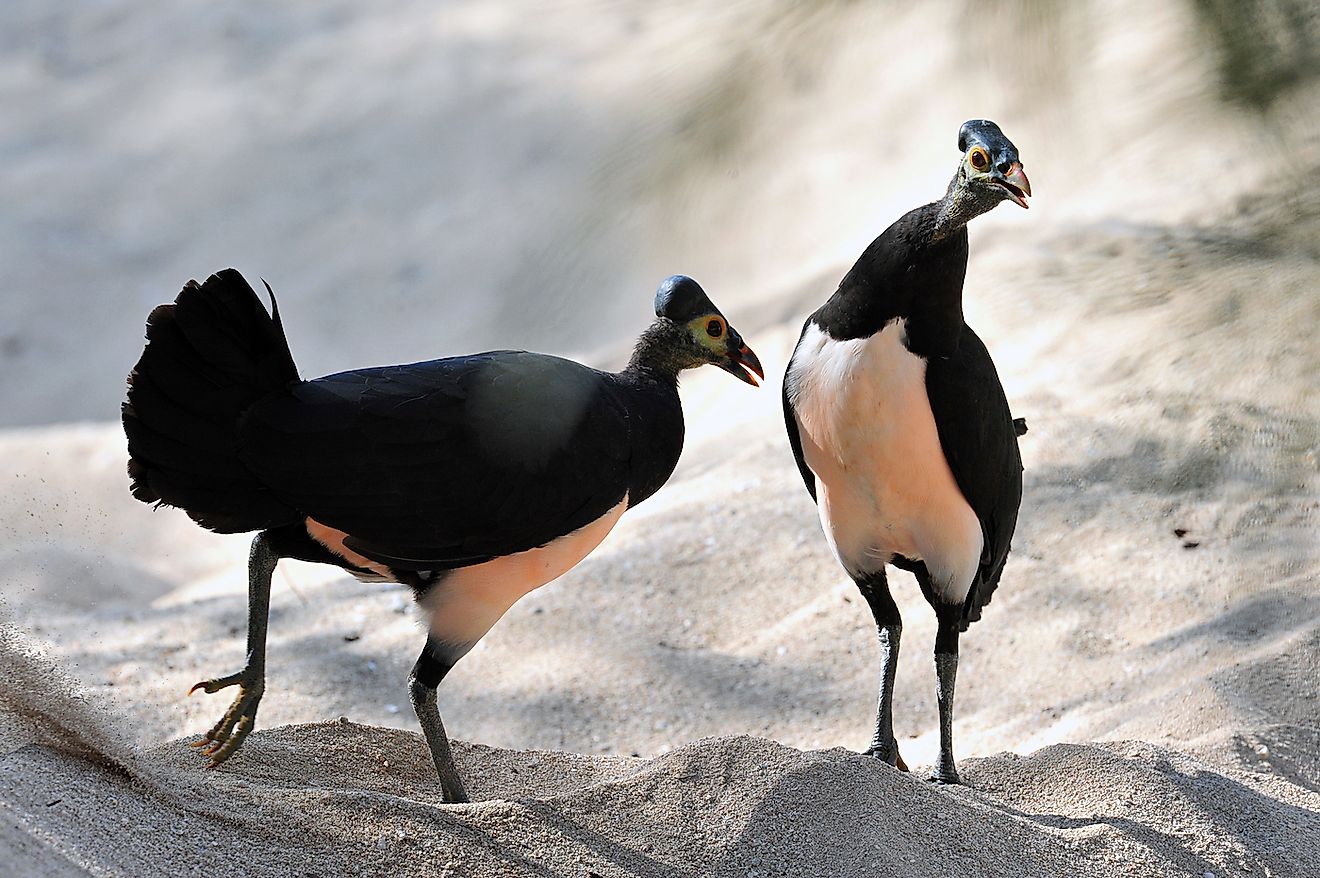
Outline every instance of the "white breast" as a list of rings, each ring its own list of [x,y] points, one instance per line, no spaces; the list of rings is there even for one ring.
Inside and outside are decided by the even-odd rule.
[[[925,562],[936,591],[948,603],[964,601],[978,567],[983,541],[980,524],[958,487],[941,448],[925,385],[926,361],[904,347],[905,321],[897,320],[869,338],[836,341],[814,324],[808,327],[789,365],[787,388],[801,437],[805,461],[816,477],[818,508],[825,534],[839,561],[853,577],[878,570],[896,554]]]

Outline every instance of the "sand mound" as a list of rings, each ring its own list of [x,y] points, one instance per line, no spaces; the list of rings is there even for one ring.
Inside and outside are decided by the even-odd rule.
[[[216,772],[201,771],[201,757],[181,740],[138,751],[125,744],[125,731],[10,629],[6,629],[0,655],[7,685],[0,710],[7,731],[0,763],[0,837],[9,849],[11,874],[252,875],[420,874],[459,875],[859,875],[948,876],[1002,875],[1007,862],[1021,875],[1304,875],[1320,857],[1320,793],[1274,777],[1217,767],[1150,744],[1056,745],[1026,757],[1006,755],[963,761],[964,787],[940,787],[844,750],[801,752],[764,739],[732,737],[699,740],[657,758],[594,757],[459,744],[456,756],[477,804],[443,806],[419,734],[341,721],[279,728],[254,734],[240,757]]]
[[[1024,758],[1006,755],[964,761],[965,787],[940,787],[844,750],[801,752],[764,739],[741,737],[703,739],[656,758],[594,757],[460,745],[456,756],[478,804],[442,805],[419,734],[343,722],[282,727],[253,735],[240,758],[216,772],[201,772],[199,755],[179,740],[133,755],[144,770],[136,773],[50,745],[30,744],[0,760],[0,795],[18,874],[245,875],[699,875],[814,876],[818,875],[987,876],[1006,874],[1042,876],[1183,875],[1304,875],[1320,856],[1320,795],[1275,778],[1222,769],[1149,744],[1056,745]]]

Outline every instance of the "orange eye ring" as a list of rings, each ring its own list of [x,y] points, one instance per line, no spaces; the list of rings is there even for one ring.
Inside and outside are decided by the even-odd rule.
[[[969,162],[975,171],[984,171],[990,166],[990,157],[986,150],[978,146],[973,148],[969,153]]]
[[[708,335],[713,338],[717,339],[723,336],[725,329],[725,324],[720,318],[711,318],[707,323],[705,328]]]

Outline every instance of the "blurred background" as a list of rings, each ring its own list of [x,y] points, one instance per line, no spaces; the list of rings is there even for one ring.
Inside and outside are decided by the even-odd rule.
[[[802,318],[869,241],[903,211],[941,195],[956,158],[956,130],[967,117],[995,118],[1020,148],[1038,195],[1029,214],[1001,209],[974,227],[974,239],[1004,234],[1023,256],[1024,274],[1040,274],[1024,255],[1072,231],[1083,249],[1090,229],[1213,228],[1247,200],[1285,226],[1314,206],[1319,19],[1306,0],[1053,3],[1021,0],[904,4],[892,2],[393,2],[379,6],[336,0],[262,4],[134,0],[63,3],[11,0],[0,13],[0,186],[5,206],[0,215],[0,425],[116,419],[124,376],[139,354],[144,315],[191,279],[229,265],[270,282],[283,303],[294,352],[304,375],[500,347],[542,349],[616,364],[646,321],[655,284],[670,273],[693,274],[740,325]],[[1060,300],[1081,293],[1060,283]]]
[[[691,438],[677,477],[574,574],[523,601],[445,684],[455,735],[499,745],[649,753],[696,735],[753,731],[799,746],[863,746],[874,702],[875,635],[825,545],[783,439],[776,383],[800,327],[868,243],[904,211],[940,197],[959,160],[955,135],[966,118],[993,118],[1019,147],[1035,193],[1029,212],[1006,205],[972,224],[966,312],[996,358],[1016,415],[1028,418],[1026,503],[1004,587],[965,643],[959,702],[962,754],[1100,736],[1198,738],[1212,729],[1275,735],[1294,776],[1320,776],[1315,717],[1320,620],[1320,393],[1320,8],[1308,0],[727,2],[215,2],[7,0],[0,8],[0,457],[14,470],[0,522],[0,559],[10,611],[153,740],[206,728],[223,705],[177,698],[189,683],[241,659],[244,539],[205,535],[176,512],[151,512],[128,498],[118,408],[150,308],[225,265],[272,283],[302,375],[503,347],[543,350],[617,368],[650,316],[657,281],[674,272],[695,276],[766,361],[771,385],[757,394],[712,369],[684,383]],[[403,594],[294,566],[276,600],[266,726],[335,715],[411,728],[402,684],[420,639]],[[914,656],[899,667],[899,732],[931,750],[935,724],[928,612],[904,576],[899,591]]]

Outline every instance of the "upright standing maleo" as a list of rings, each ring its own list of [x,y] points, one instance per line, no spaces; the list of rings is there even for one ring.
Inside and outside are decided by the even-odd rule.
[[[829,545],[870,606],[877,625],[882,657],[877,719],[869,753],[905,770],[892,729],[892,698],[902,622],[885,577],[886,563],[912,572],[937,616],[936,655],[941,749],[932,779],[955,784],[958,778],[952,751],[952,714],[960,632],[979,617],[1000,579],[1019,511],[1022,482],[1017,436],[1026,424],[1014,422],[986,346],[963,320],[962,293],[968,254],[967,222],[1007,199],[1025,208],[1030,189],[1015,147],[992,121],[974,120],[963,124],[957,140],[962,159],[943,199],[911,211],[895,222],[867,248],[831,298],[808,319],[786,372],[783,397],[788,434],[801,474],[815,501]]]
[[[273,299],[270,315],[242,275],[231,269],[185,286],[174,303],[157,307],[148,318],[146,349],[131,375],[122,414],[129,447],[131,491],[142,502],[178,506],[203,527],[224,533],[258,531],[249,556],[248,662],[241,672],[196,684],[209,694],[237,684],[239,695],[202,742],[213,766],[231,757],[251,730],[264,689],[265,646],[271,578],[279,558],[334,564],[363,579],[398,581],[412,587],[427,617],[428,637],[410,678],[410,695],[448,802],[467,801],[437,706],[436,686],[518,598],[568,571],[596,547],[626,511],[663,486],[679,460],[685,430],[676,381],[681,370],[713,363],[755,386],[751,373],[765,377],[759,361],[694,280],[676,275],[663,282],[655,297],[656,320],[642,335],[625,370],[610,374],[550,355],[504,351],[341,373],[309,381],[299,380]]]

